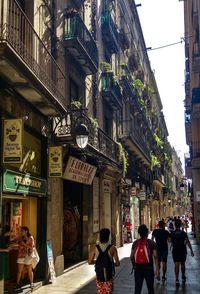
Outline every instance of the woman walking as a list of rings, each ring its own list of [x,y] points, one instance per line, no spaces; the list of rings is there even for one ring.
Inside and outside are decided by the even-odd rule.
[[[17,262],[18,268],[17,273],[16,288],[20,288],[20,284],[22,277],[24,267],[26,267],[30,284],[31,289],[33,289],[34,286],[33,281],[32,260],[32,259],[31,255],[33,250],[34,244],[34,240],[29,231],[29,228],[25,226],[24,225],[21,229],[19,236],[18,243],[18,255]]]

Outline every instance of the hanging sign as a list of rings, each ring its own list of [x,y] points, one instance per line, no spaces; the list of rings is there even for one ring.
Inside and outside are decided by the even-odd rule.
[[[70,156],[69,157],[66,168],[64,173],[63,178],[66,179],[77,182],[85,184],[91,185],[97,169],[96,167],[80,160],[74,157]]]
[[[49,148],[49,157],[48,155],[49,161],[49,177],[61,177],[62,175],[62,146],[52,146],[50,147]]]
[[[3,163],[20,163],[22,162],[23,150],[22,145],[23,127],[23,123],[22,119],[9,119],[3,121],[4,127],[3,148]]]

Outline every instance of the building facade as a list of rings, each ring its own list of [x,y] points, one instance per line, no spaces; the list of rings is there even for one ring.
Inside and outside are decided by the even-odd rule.
[[[199,243],[200,239],[200,211],[199,213],[200,206],[199,193],[200,185],[199,187],[200,167],[200,152],[200,144],[199,129],[200,111],[199,107],[200,103],[200,81],[199,77],[200,67],[199,59],[200,47],[199,48],[200,41],[199,37],[200,23],[200,5],[199,1],[186,0],[188,1],[184,1],[184,9],[185,31],[185,122],[186,138],[186,142],[189,147],[189,156],[185,159],[186,171],[186,176],[190,179],[192,179],[192,186],[191,193],[195,223],[195,234]]]
[[[4,280],[14,282],[16,273],[12,269],[10,261],[16,262],[16,250],[5,237],[13,235],[13,242],[21,225],[27,225],[34,236],[41,259],[35,275],[42,280],[49,280],[48,253],[49,244],[54,257],[53,270],[57,276],[63,273],[64,268],[87,258],[90,246],[96,242],[100,228],[107,227],[111,230],[111,242],[118,247],[136,238],[138,225],[145,222],[152,230],[155,226],[157,218],[165,217],[171,187],[169,183],[172,153],[168,138],[168,133],[162,109],[162,105],[155,79],[149,60],[135,1],[121,0],[32,0],[2,0],[0,6],[0,101],[2,133],[1,184],[1,251],[4,256]],[[80,126],[88,130],[88,143],[82,148],[74,142]]]

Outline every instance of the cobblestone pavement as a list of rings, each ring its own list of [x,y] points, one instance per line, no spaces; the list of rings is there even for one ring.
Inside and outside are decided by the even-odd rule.
[[[167,281],[163,283],[155,281],[155,294],[200,294],[200,246],[196,244],[195,240],[189,233],[190,240],[195,254],[192,258],[189,251],[188,254],[186,264],[186,273],[187,279],[185,284],[180,283],[178,287],[175,284],[174,267],[171,252],[169,252],[168,260]],[[83,294],[96,293],[95,284],[95,279],[94,266],[85,263],[63,274],[63,275],[57,278],[55,283],[43,286],[33,293],[40,294],[46,294],[44,293],[53,294],[66,293],[70,294],[81,293]],[[120,268],[116,268],[116,272],[114,284],[114,290],[113,294],[123,294],[134,293],[134,274],[131,275],[131,266],[129,258],[131,248],[131,244],[126,244],[118,250],[119,255],[121,262]],[[147,289],[144,282],[142,294],[148,294]],[[181,282],[181,275],[180,280]]]

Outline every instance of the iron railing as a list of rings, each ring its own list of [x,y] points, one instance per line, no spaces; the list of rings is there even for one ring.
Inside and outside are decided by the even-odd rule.
[[[83,123],[88,126],[89,132],[89,145],[94,148],[104,156],[108,158],[116,163],[119,163],[119,151],[118,144],[107,135],[99,128],[93,125],[91,120],[88,116],[83,113],[82,109],[72,109],[63,117],[53,118],[52,126],[53,128],[53,132],[56,138],[61,141],[65,142],[71,138],[74,140],[75,129],[78,124]]]
[[[102,88],[103,95],[104,94],[109,92],[112,93],[112,96],[115,97],[117,103],[118,102],[120,104],[122,103],[122,99],[121,90],[120,86],[118,82],[114,80],[113,72],[103,72],[101,76]]]
[[[87,53],[90,57],[92,61],[96,64],[97,67],[98,63],[98,52],[97,47],[95,41],[86,26],[78,13],[72,14],[74,13],[66,13],[65,19],[64,32],[64,40],[69,40],[78,39],[79,41],[85,49]]]
[[[125,136],[129,136],[136,145],[142,152],[145,156],[146,158],[150,160],[150,152],[146,144],[146,140],[145,140],[144,136],[141,131],[141,128],[138,126],[133,125],[132,121],[130,120],[125,120],[123,124],[123,128],[122,137]]]
[[[192,159],[196,158],[200,158],[200,141],[196,141],[194,142],[193,140],[192,144],[191,157]]]
[[[104,6],[101,17],[101,22],[103,34],[103,37],[111,48],[113,52],[113,53],[117,53],[119,50],[119,34],[117,26],[112,17],[107,5],[104,4]]]
[[[48,49],[37,33],[34,29],[31,23],[19,5],[16,0],[0,0],[0,43],[7,43],[12,49],[23,61],[30,69],[40,81],[40,82],[44,84],[54,97],[60,104],[65,105],[64,90],[64,81],[65,77],[62,71],[56,62]]]

